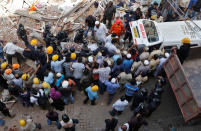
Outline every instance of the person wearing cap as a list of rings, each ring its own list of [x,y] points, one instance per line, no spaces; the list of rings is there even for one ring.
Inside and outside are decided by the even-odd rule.
[[[122,70],[129,73],[131,72],[131,67],[133,63],[133,59],[131,59],[131,54],[127,54],[126,57],[126,58],[123,62],[122,66]]]
[[[118,37],[119,40],[121,35],[123,35],[121,34],[125,32],[125,29],[120,19],[117,19],[113,25],[112,26],[110,30],[110,33],[116,33],[116,34]]]
[[[9,65],[12,65],[12,59],[13,57],[17,57],[18,63],[20,60],[20,54],[19,56],[20,52],[22,55],[22,53],[24,50],[24,49],[16,45],[18,43],[16,42],[9,42],[4,46],[3,51],[4,53],[5,51],[8,62]]]
[[[111,27],[111,23],[113,18],[115,17],[116,9],[114,6],[112,1],[110,1],[106,6],[106,7],[104,11],[103,20],[102,20],[105,25],[108,19],[108,26],[109,30]]]
[[[106,87],[106,91],[108,92],[109,96],[107,104],[109,105],[111,103],[114,96],[116,92],[116,91],[120,86],[116,78],[112,78],[111,81],[107,81],[104,83]]]
[[[80,79],[82,78],[84,69],[85,69],[85,66],[82,62],[82,58],[80,57],[79,56],[76,62],[72,64],[72,68],[71,69],[73,70],[73,74],[74,80],[76,83],[79,90],[81,90],[80,83]]]
[[[6,69],[4,72],[4,76],[3,74],[4,77],[8,82],[13,80],[15,77],[13,74],[11,69]]]
[[[127,107],[129,103],[128,102],[123,95],[120,99],[119,99],[112,105],[113,109],[114,110],[110,111],[110,113],[114,113],[116,115],[117,114],[118,115],[122,114],[122,113],[125,109],[126,105]]]
[[[130,102],[132,99],[134,95],[139,89],[136,83],[135,79],[130,80],[132,81],[126,83],[123,87],[124,89],[125,87],[125,97],[128,102]]]
[[[64,102],[67,106],[69,102],[68,103],[68,98],[69,98],[72,105],[74,103],[74,99],[72,94],[73,84],[69,85],[69,81],[68,80],[64,80],[62,83],[62,87],[58,89],[62,95],[64,100]]]
[[[160,57],[160,62],[157,66],[155,71],[154,74],[155,77],[159,75],[160,74],[161,74],[163,67],[163,65],[169,57],[170,55],[170,54],[166,52],[164,56],[161,58]]]
[[[111,68],[109,67],[107,62],[105,61],[104,61],[102,66],[100,66],[102,67],[96,70],[93,70],[93,74],[97,74],[98,72],[99,76],[99,82],[98,82],[100,94],[103,95],[105,89],[104,88],[104,84],[106,80],[107,82],[110,72],[111,72]]]
[[[150,70],[149,61],[148,60],[144,60],[143,64],[140,65],[136,71],[134,75],[137,76],[143,72],[147,74],[147,72],[148,74]]]
[[[116,125],[117,127],[118,120],[119,119],[115,118],[115,114],[114,113],[110,113],[110,117],[111,116],[109,119],[105,119],[105,125],[106,123],[105,131],[115,131]]]
[[[59,88],[60,87],[62,82],[64,79],[64,75],[60,73],[57,73],[56,76],[57,77],[56,80],[56,87]]]
[[[177,50],[176,52],[179,59],[182,65],[184,61],[189,55],[190,47],[190,39],[189,38],[185,38],[181,40],[181,41],[183,45],[178,49]]]
[[[91,105],[95,105],[95,100],[98,99],[98,95],[97,92],[99,88],[97,85],[92,84],[92,85],[85,89],[86,93],[87,93],[87,97],[83,102],[85,105],[88,101],[89,99],[91,101]]]
[[[18,64],[14,64],[12,65],[13,69],[12,71],[14,75],[16,74],[20,74],[18,75],[21,76],[23,75],[23,71],[20,70],[20,65]]]
[[[62,73],[63,71],[62,64],[65,62],[66,58],[67,57],[63,57],[63,60],[59,61],[57,60],[53,61],[55,60],[51,61],[51,68],[54,72],[58,73]],[[58,58],[57,57],[57,59],[58,59]]]
[[[117,78],[119,79],[119,82],[122,88],[126,83],[127,83],[132,80],[132,76],[131,72],[124,71],[126,72],[121,72],[118,76]]]
[[[90,15],[85,19],[85,26],[84,37],[86,38],[89,30],[93,31],[92,32],[92,37],[94,38],[95,37],[94,32],[94,28],[96,20],[96,18],[94,16]]]
[[[101,23],[98,21],[95,22],[94,32],[95,30],[95,35],[98,41],[102,41],[104,44],[106,39],[106,34],[108,31],[106,26],[104,25],[106,24]]]
[[[95,1],[94,4],[94,9],[93,16],[97,19],[95,20],[99,20],[100,22],[102,14],[102,10],[99,5],[99,2]]]
[[[156,2],[154,2],[152,6],[151,4],[151,6],[148,10],[148,18],[152,18],[150,17],[155,15],[156,16],[159,11],[158,7],[158,3]]]

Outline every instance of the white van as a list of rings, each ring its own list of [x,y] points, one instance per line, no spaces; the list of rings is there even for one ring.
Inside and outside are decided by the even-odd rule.
[[[186,37],[190,38],[192,47],[197,47],[201,46],[201,31],[200,29],[201,25],[201,21],[192,21],[196,24],[194,24],[190,21],[182,21],[168,22],[158,23],[154,21],[145,19],[141,19],[139,20],[130,22],[130,26],[134,43],[135,44],[142,47],[142,46],[146,46],[150,47],[154,46],[161,49],[162,48],[172,48],[170,47],[175,46],[179,47],[182,45],[181,40]]]

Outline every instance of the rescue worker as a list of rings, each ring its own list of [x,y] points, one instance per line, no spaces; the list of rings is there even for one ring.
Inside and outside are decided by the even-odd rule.
[[[12,66],[13,70],[12,71],[14,75],[17,74],[19,74],[20,78],[21,77],[23,73],[20,69],[20,65],[18,64],[13,64]]]
[[[4,72],[4,77],[8,82],[12,81],[15,77],[13,74],[11,69],[6,69]]]
[[[88,95],[86,99],[85,99],[83,103],[86,104],[90,98],[91,104],[91,105],[95,105],[95,101],[98,97],[97,93],[98,89],[99,89],[97,85],[92,85],[94,86],[90,86],[84,90],[86,91]]]
[[[190,47],[190,39],[188,38],[184,38],[184,40],[183,38],[181,42],[184,44],[178,49],[177,50],[177,54],[179,59],[182,65],[183,63],[189,55]]]
[[[119,40],[120,38],[120,37],[125,31],[125,29],[120,19],[119,20],[118,18],[112,26],[110,30],[110,33],[115,33],[118,37]]]
[[[51,67],[52,70],[57,73],[62,73],[63,71],[62,64],[65,62],[66,58],[67,57],[63,57],[63,60],[59,61],[58,60],[59,56],[56,54],[52,56]]]

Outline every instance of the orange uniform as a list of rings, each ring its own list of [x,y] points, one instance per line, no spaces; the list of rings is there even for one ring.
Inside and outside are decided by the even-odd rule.
[[[120,39],[120,35],[124,32],[125,32],[125,29],[123,25],[119,19],[116,20],[116,21],[112,26],[110,30],[110,33],[116,33],[116,34]]]

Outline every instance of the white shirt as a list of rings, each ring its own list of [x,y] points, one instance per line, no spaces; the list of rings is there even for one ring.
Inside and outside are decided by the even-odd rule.
[[[121,101],[120,99],[116,101],[112,106],[115,110],[120,111],[122,111],[126,108],[124,107],[128,105],[128,101],[127,100]]]
[[[111,43],[112,41],[112,35],[111,34],[106,37],[106,42],[105,40],[106,43],[109,42]]]
[[[109,42],[108,41],[105,45],[105,46],[108,50],[110,53],[115,53],[117,50],[116,46]]]
[[[96,36],[97,40],[99,40],[103,42],[105,42],[106,36],[107,31],[108,31],[106,26],[102,23],[101,22],[98,29],[95,25],[94,30],[96,32]]]
[[[71,118],[66,124],[63,120],[61,121],[60,122],[61,126],[65,128],[66,125],[68,124],[72,124],[73,126],[73,122]],[[71,127],[72,127],[72,126],[71,125]]]
[[[14,55],[16,52],[21,53],[25,50],[24,49],[16,45],[11,42],[8,42],[4,48],[3,49],[4,53],[5,52],[7,53],[5,54]]]
[[[93,16],[96,17],[97,21],[98,20],[100,15],[101,15],[102,10],[101,9],[99,5],[97,8],[94,8]]]

